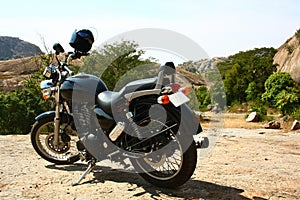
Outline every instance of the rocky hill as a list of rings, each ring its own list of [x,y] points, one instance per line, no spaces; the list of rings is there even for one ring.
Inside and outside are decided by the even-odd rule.
[[[210,59],[208,58],[206,59],[202,59],[198,61],[193,62],[191,61],[186,62],[180,65],[179,66],[184,69],[190,72],[192,72],[202,74],[211,70],[216,69],[216,65],[221,62],[224,62],[228,60],[228,58],[224,57],[215,57]]]
[[[21,58],[9,60],[4,60],[0,61],[0,91],[6,92],[9,91],[13,90],[17,88],[21,88],[23,85],[24,80],[28,79],[31,73],[35,72],[36,71],[42,67],[42,62],[40,58],[38,57],[24,57],[26,58]]]
[[[22,82],[33,72],[42,67],[41,62],[38,57],[31,57],[33,55],[37,55],[42,53],[40,49],[36,46],[27,42],[23,41],[18,38],[0,36],[0,90],[5,91],[17,88],[22,86]],[[278,51],[274,57],[274,63],[278,64],[278,71],[282,71],[290,73],[293,79],[300,85],[300,29],[294,36],[289,39],[282,45],[278,49]],[[194,85],[201,85],[206,84],[202,77],[199,75],[215,67],[220,62],[228,61],[228,58],[222,57],[214,57],[216,58],[200,60],[195,62],[190,61],[182,64],[177,68],[180,73]],[[15,59],[9,60],[2,60],[10,57]],[[79,66],[79,62],[74,65]],[[198,75],[194,73],[198,71]],[[31,56],[25,57],[30,54]]]
[[[286,72],[290,73],[293,79],[299,84],[300,84],[300,28],[295,34],[295,35],[290,38],[282,45],[278,48],[278,51],[274,57],[274,63],[279,65],[278,66],[278,71]]]
[[[26,57],[39,55],[43,53],[39,47],[35,45],[15,37],[1,36],[0,37],[0,60],[6,60],[20,58]]]

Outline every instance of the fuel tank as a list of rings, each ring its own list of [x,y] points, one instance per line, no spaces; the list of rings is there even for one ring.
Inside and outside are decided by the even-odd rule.
[[[60,89],[62,98],[63,98],[69,101],[73,99],[73,93],[76,92],[76,94],[80,94],[81,100],[87,99],[94,98],[96,99],[97,95],[104,91],[107,91],[108,89],[104,82],[96,76],[88,74],[79,74],[74,76],[73,76],[66,78],[66,79],[62,84]]]

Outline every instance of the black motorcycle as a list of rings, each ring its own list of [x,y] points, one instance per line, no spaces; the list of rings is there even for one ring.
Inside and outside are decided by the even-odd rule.
[[[43,74],[48,80],[42,81],[40,86],[45,100],[54,99],[55,110],[43,113],[36,117],[36,121],[31,130],[31,142],[36,152],[47,161],[57,164],[71,164],[79,160],[86,161],[90,164],[87,169],[75,184],[79,183],[93,168],[98,161],[109,159],[127,168],[131,166],[147,181],[159,187],[173,188],[184,184],[192,175],[195,169],[197,160],[197,148],[201,147],[203,139],[199,134],[202,130],[198,118],[186,104],[189,100],[184,91],[175,81],[176,70],[173,63],[169,62],[159,68],[157,77],[134,81],[127,84],[118,92],[109,91],[103,81],[94,75],[86,74],[75,74],[67,67],[71,59],[77,59],[87,55],[94,41],[92,33],[88,30],[80,30],[73,33],[70,44],[76,51],[65,53],[61,45],[57,43],[53,46],[57,63],[46,67]],[[65,62],[60,62],[58,58],[59,54],[65,54]]]

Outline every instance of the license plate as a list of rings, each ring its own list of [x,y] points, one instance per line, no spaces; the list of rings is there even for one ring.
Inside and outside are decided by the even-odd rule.
[[[185,103],[186,103],[190,100],[186,95],[179,91],[180,92],[174,93],[176,94],[169,95],[169,98],[171,102],[172,102],[175,107],[177,107]]]

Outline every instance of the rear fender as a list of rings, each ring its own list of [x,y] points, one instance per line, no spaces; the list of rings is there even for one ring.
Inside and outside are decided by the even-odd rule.
[[[184,133],[185,135],[189,135],[189,136],[198,134],[198,133],[202,132],[202,128],[200,124],[200,120],[199,117],[194,114],[194,113],[187,104],[184,104],[179,107],[181,108],[176,108],[172,106],[174,108],[168,109],[168,113],[169,112],[176,116],[177,119],[180,119],[180,124],[179,128],[180,132]]]
[[[193,136],[201,132],[202,132],[202,128],[200,124],[200,119],[194,113],[187,104],[184,104],[178,107],[176,107],[172,104],[168,104],[166,105],[162,105],[170,116],[172,118],[176,121],[178,122],[178,129],[176,130],[178,139],[182,142],[182,146],[184,150],[187,150],[191,144],[192,143],[194,142]],[[134,107],[134,105],[139,103],[139,101],[145,101],[149,103],[157,104],[157,96],[148,96],[141,98],[137,99],[133,102],[132,102],[131,106]]]
[[[201,132],[202,132],[202,128],[200,124],[200,120],[190,108],[187,104],[184,104],[179,107],[174,107],[174,105],[172,104],[168,104],[166,105],[162,105],[168,113],[174,116],[180,124],[180,131],[184,133],[185,134],[191,135],[195,135]],[[139,98],[132,102],[130,106],[130,110],[133,110],[134,106],[134,105],[139,103],[139,101],[157,104],[157,100],[158,96],[152,95],[154,96],[146,96],[142,98]]]
[[[197,117],[187,104],[182,104],[184,105],[181,105],[179,109],[178,109],[173,106],[174,108],[169,110],[172,114],[176,116],[177,119],[180,119],[180,123],[178,128],[179,128],[176,135],[177,135],[179,141],[181,141],[181,145],[183,149],[183,151],[185,151],[189,148],[192,143],[194,143],[197,145],[195,139],[194,141],[194,136],[201,132],[202,132],[202,126],[201,128],[199,117]]]

